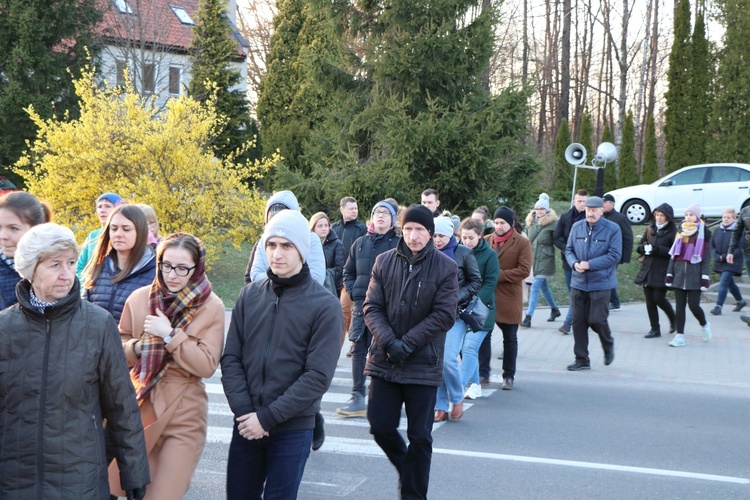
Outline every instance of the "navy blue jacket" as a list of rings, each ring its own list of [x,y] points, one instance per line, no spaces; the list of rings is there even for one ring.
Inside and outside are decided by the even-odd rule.
[[[743,250],[739,246],[734,249],[734,264],[729,264],[726,260],[729,246],[733,231],[737,224],[736,220],[730,227],[725,229],[721,224],[713,231],[710,243],[710,250],[714,264],[713,268],[714,272],[721,273],[725,271],[729,271],[733,272],[735,276],[742,276]]]
[[[83,298],[103,308],[111,314],[118,324],[127,298],[137,289],[152,283],[155,277],[156,269],[156,259],[153,253],[148,261],[125,278],[117,283],[113,283],[111,279],[114,273],[112,261],[108,256],[99,275],[92,288],[84,290]]]
[[[0,259],[0,311],[15,304],[17,301],[15,290],[17,284],[21,279],[20,275],[16,271],[16,270],[7,265],[4,260]]]
[[[617,286],[616,267],[621,258],[622,248],[622,239],[620,227],[616,224],[602,217],[591,229],[586,220],[579,221],[572,226],[565,250],[565,255],[568,265],[572,268],[571,287],[584,291],[612,290]],[[582,273],[576,271],[574,264],[585,260],[589,263],[590,269]]]

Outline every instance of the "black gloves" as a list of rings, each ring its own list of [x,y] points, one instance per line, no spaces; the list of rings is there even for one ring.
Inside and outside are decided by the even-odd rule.
[[[389,360],[395,364],[403,364],[408,357],[412,353],[412,349],[400,339],[396,338],[390,342],[386,348],[386,352]]]
[[[140,486],[142,487],[126,490],[126,498],[129,500],[142,500],[146,493],[146,485]]]

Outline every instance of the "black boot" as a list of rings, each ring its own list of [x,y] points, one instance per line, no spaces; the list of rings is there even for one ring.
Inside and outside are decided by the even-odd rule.
[[[561,313],[557,307],[551,309],[551,313],[549,318],[546,320],[549,322],[554,322],[556,318],[561,316]]]
[[[315,425],[313,430],[312,449],[314,452],[321,448],[325,440],[324,418],[319,411],[315,416]]]
[[[660,331],[652,329],[645,335],[645,338],[654,338],[659,337],[661,336]]]
[[[524,319],[521,323],[520,326],[526,328],[530,328],[531,326],[531,316],[527,315],[526,315]]]

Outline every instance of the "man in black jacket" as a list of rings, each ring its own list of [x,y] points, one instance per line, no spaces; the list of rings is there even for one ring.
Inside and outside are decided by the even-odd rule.
[[[604,208],[604,217],[612,222],[616,223],[620,227],[622,236],[622,255],[619,264],[624,264],[630,262],[633,249],[634,239],[632,227],[627,217],[618,211],[614,210],[615,200],[614,196],[610,194],[606,194],[602,197]],[[620,303],[616,287],[611,292],[609,310],[616,311],[620,310]]]
[[[309,251],[309,223],[298,211],[283,210],[273,217],[266,226],[262,240],[268,259],[267,279],[254,281],[244,287],[234,307],[221,362],[223,388],[235,419],[227,466],[227,499],[261,498],[296,498],[306,461],[309,456],[316,416],[319,411],[321,398],[328,389],[334,374],[340,350],[340,337],[331,333],[341,331],[343,324],[339,301],[320,284],[313,280],[305,261]]]
[[[369,353],[365,373],[372,376],[367,414],[373,436],[399,473],[400,497],[406,499],[427,499],[432,448],[432,430],[437,387],[442,383],[443,355],[446,333],[454,323],[459,291],[456,264],[451,258],[436,250],[432,238],[434,227],[433,214],[424,206],[412,205],[404,213],[402,220],[403,235],[396,248],[384,253],[376,259],[364,304],[364,318],[368,329],[372,332],[374,344]],[[402,404],[406,406],[408,447],[398,430]]]
[[[554,233],[554,244],[561,252],[563,266],[564,276],[569,295],[571,294],[571,286],[570,286],[572,271],[565,257],[565,249],[570,231],[574,223],[585,219],[585,203],[589,193],[585,189],[576,191],[571,209],[560,217]],[[565,320],[559,331],[564,334],[570,334],[572,318],[572,307],[569,307]]]

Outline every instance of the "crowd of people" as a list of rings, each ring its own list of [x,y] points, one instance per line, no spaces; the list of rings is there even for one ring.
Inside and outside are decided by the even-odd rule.
[[[306,219],[293,192],[280,190],[266,201],[264,234],[253,246],[225,339],[224,308],[206,274],[206,252],[198,236],[180,232],[161,237],[156,209],[127,202],[116,193],[102,193],[93,206],[101,225],[78,246],[71,230],[52,222],[53,211],[26,191],[0,196],[0,407],[5,445],[0,448],[0,496],[180,499],[186,494],[207,439],[208,399],[203,381],[221,365],[224,391],[235,419],[227,463],[227,498],[296,498],[309,453],[325,444],[325,424],[319,405],[331,383],[343,343],[351,342],[352,398],[335,411],[343,418],[367,417],[372,435],[397,470],[401,498],[427,498],[434,423],[462,419],[464,399],[478,399],[490,381],[491,335],[496,327],[502,336],[502,391],[515,388],[519,328],[530,328],[541,296],[550,307],[549,323],[564,317],[549,283],[556,274],[559,248],[570,305],[558,331],[574,336],[573,371],[590,370],[588,329],[598,333],[607,366],[615,360],[615,343],[608,321],[609,312],[620,310],[616,266],[630,262],[635,241],[627,218],[613,209],[615,198],[576,191],[570,210],[558,216],[543,192],[523,220],[510,207],[478,207],[465,219],[441,210],[438,192],[427,188],[418,202],[404,207],[391,197],[377,202],[361,222],[356,198],[342,197],[338,221],[321,211]],[[634,249],[641,266],[634,282],[642,287],[649,317],[648,339],[661,337],[659,308],[667,317],[672,348],[685,346],[686,309],[699,321],[705,342],[713,335],[699,300],[710,284],[710,261],[718,277],[719,293],[712,315],[719,315],[730,292],[738,313],[747,305],[734,279],[742,274],[742,262],[750,263],[750,207],[739,214],[728,208],[713,234],[701,218],[700,205],[690,204],[678,226],[672,207],[666,203],[654,208],[650,223]],[[490,311],[480,326],[468,327],[463,314],[473,299]],[[408,443],[398,431],[402,404],[406,409]],[[528,286],[528,304],[524,313],[524,286]],[[674,292],[674,308],[666,296]],[[739,318],[750,326],[750,315]]]

